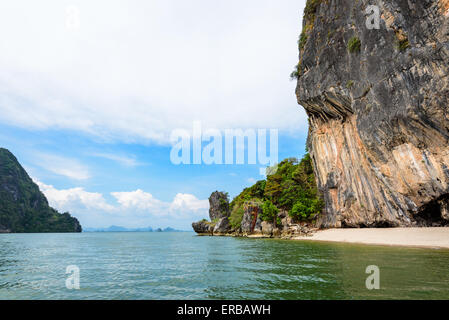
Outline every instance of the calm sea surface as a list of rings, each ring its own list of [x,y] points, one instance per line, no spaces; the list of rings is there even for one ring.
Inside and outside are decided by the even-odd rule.
[[[417,249],[304,242],[263,239],[250,239],[219,237],[198,237],[193,232],[180,233],[92,233],[70,234],[0,234],[0,299],[379,299],[449,299],[449,250]],[[365,281],[368,276],[365,272],[367,265],[377,265],[380,270],[380,290],[366,290]],[[66,288],[66,267],[74,264],[80,269],[80,290]]]

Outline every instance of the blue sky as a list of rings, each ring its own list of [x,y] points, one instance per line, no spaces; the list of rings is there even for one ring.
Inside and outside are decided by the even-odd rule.
[[[192,221],[207,217],[207,197],[215,190],[228,191],[232,197],[261,177],[259,165],[174,165],[170,160],[170,135],[177,129],[192,130],[193,121],[201,121],[203,127],[222,131],[226,129],[276,129],[279,133],[279,159],[303,155],[307,130],[306,116],[294,95],[295,83],[289,80],[289,74],[297,62],[297,39],[301,29],[301,19],[304,1],[188,1],[94,1],[42,1],[38,4],[20,1],[0,4],[0,31],[2,40],[0,51],[0,145],[12,151],[47,196],[51,205],[62,211],[68,211],[79,219],[84,227],[106,227],[113,224],[128,227],[173,227],[188,230]]]

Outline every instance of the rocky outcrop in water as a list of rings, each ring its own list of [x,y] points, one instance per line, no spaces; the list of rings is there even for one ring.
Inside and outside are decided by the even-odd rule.
[[[309,117],[309,132],[308,147],[311,153],[318,185],[325,195],[326,213],[321,216],[321,227],[357,227],[446,225],[449,219],[449,0],[391,0],[367,1],[340,0],[336,1],[308,0],[300,43],[300,59],[296,73],[298,80],[296,92],[298,101],[305,109]],[[367,19],[372,26],[375,11],[365,9],[372,4],[378,4],[380,19],[379,29],[368,29]]]
[[[292,238],[298,236],[303,236],[311,234],[315,229],[311,223],[306,221],[300,222],[296,222],[289,216],[287,211],[281,210],[278,215],[279,225],[275,222],[263,221],[261,218],[263,211],[262,202],[258,201],[246,201],[243,206],[244,208],[243,215],[240,227],[233,229],[230,224],[229,219],[229,211],[227,216],[218,217],[216,212],[222,212],[217,210],[219,201],[217,199],[227,199],[226,193],[221,193],[214,192],[210,198],[212,199],[211,204],[214,203],[213,209],[209,210],[211,221],[204,219],[198,222],[192,223],[192,227],[197,234],[209,236],[230,236],[275,238]],[[222,206],[229,208],[229,202]]]
[[[212,235],[214,227],[211,224],[211,223],[206,220],[202,220],[202,221],[192,223],[192,227],[196,233],[201,234],[208,234]]]
[[[209,212],[210,222],[205,219],[201,221],[192,223],[192,227],[196,233],[203,235],[224,234],[228,233],[231,229],[229,222],[229,199],[228,194],[223,192],[216,191],[211,194],[209,198],[209,205],[210,203]]]
[[[73,217],[68,213],[61,214],[49,206],[46,198],[40,191],[38,186],[34,183],[12,153],[5,149],[0,148],[0,233],[28,233],[51,232],[81,232],[82,228],[77,219]]]
[[[225,192],[214,191],[209,198],[209,203],[210,207],[209,210],[209,214],[211,221],[216,221],[221,218],[230,216],[229,215],[229,201],[228,196]]]
[[[230,231],[231,229],[231,228],[228,217],[223,217],[218,220],[213,229],[213,233],[216,234],[224,234]]]

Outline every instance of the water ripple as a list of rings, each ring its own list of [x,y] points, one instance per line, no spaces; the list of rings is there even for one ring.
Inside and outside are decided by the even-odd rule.
[[[449,254],[448,250],[413,249],[272,240],[217,237],[198,237],[191,233],[84,233],[74,234],[0,234],[0,299],[378,299],[449,299],[449,276],[447,269]],[[381,290],[367,290],[365,286],[365,267],[372,264],[378,265],[381,271]],[[80,290],[69,290],[64,286],[67,276],[65,272],[68,265],[77,265],[80,269]]]

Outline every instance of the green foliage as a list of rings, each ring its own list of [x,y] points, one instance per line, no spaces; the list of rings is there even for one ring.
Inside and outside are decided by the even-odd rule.
[[[300,162],[295,158],[289,158],[284,160],[274,167],[268,168],[267,173],[267,179],[259,181],[254,185],[245,189],[236,197],[232,201],[230,205],[231,209],[230,224],[234,229],[239,228],[244,212],[245,205],[251,202],[260,202],[262,207],[261,219],[265,221],[271,221],[280,224],[280,220],[277,215],[280,209],[287,210],[290,216],[299,220],[312,219],[323,210],[323,202],[317,189],[313,169],[311,156],[307,153]]]
[[[360,52],[361,48],[361,42],[359,38],[355,36],[351,38],[348,43],[348,51],[351,53],[356,53]]]
[[[294,72],[293,70],[291,74],[290,75],[290,80],[297,80],[299,78],[301,71],[301,63],[298,63],[295,67]]]
[[[298,47],[300,51],[303,49],[307,41],[308,37],[306,34],[305,30],[304,29],[300,35],[298,42]]]
[[[352,80],[348,80],[346,86],[347,89],[353,88],[351,87],[354,85],[354,81]]]
[[[244,211],[243,206],[235,206],[231,212],[229,219],[230,224],[233,229],[236,229],[240,228],[242,219],[243,219]]]
[[[317,11],[319,6],[323,0],[307,0],[303,18],[304,24],[300,35],[298,41],[298,48],[300,52],[304,49],[308,39],[308,34],[313,28],[314,23]],[[291,72],[290,77],[291,81],[299,78],[301,74],[301,61],[295,66],[294,71]]]
[[[230,224],[233,229],[239,228],[243,217],[244,211],[244,204],[249,201],[256,199],[264,199],[264,191],[266,182],[265,180],[261,180],[249,188],[245,188],[238,196],[234,198],[230,204],[230,208],[231,212],[229,219]]]
[[[295,189],[299,187],[293,179],[294,173],[298,166],[298,160],[295,158],[289,158],[284,160],[278,164],[277,171],[273,174],[268,176],[267,179],[265,194],[274,204],[280,208],[287,209],[291,208],[293,206],[295,195]]]
[[[0,230],[7,230],[18,233],[27,232],[74,232],[81,231],[81,226],[76,218],[71,217],[69,213],[65,213],[61,214],[49,206],[47,200],[16,159],[8,150],[0,148]]]
[[[313,22],[314,22],[317,10],[322,1],[323,0],[307,0],[304,12],[304,18],[307,22],[308,23],[313,24]]]
[[[249,207],[262,207],[264,202],[262,199],[258,198],[253,198],[249,200],[244,202],[243,207],[245,209],[247,209]]]
[[[268,176],[265,192],[266,196],[278,207],[288,211],[293,218],[303,218],[292,212],[293,207],[299,201],[308,207],[315,214],[321,213],[322,207],[318,205],[322,203],[317,188],[313,171],[312,161],[310,155],[306,154],[298,164],[298,160],[294,158],[287,159],[283,161],[278,165],[278,169],[275,174]],[[312,214],[307,214],[307,218],[312,218]]]
[[[290,216],[298,220],[306,220],[313,219],[317,214],[321,212],[324,204],[322,200],[318,198],[310,198],[303,196],[293,205],[293,207],[290,212]]]
[[[410,46],[408,38],[403,38],[405,39],[399,40],[398,45],[398,50],[402,52],[409,48]]]
[[[281,226],[282,225],[282,221],[281,217],[278,216],[276,219],[276,224],[277,226]]]
[[[249,201],[253,199],[264,199],[264,193],[266,182],[265,180],[261,180],[256,182],[252,187],[246,188],[236,197],[231,201],[230,206],[231,210],[232,210],[236,207],[242,206],[244,202]]]
[[[227,192],[222,192],[225,196],[225,198],[220,198],[219,201],[219,208],[221,213],[226,214],[228,213],[229,207],[229,193]]]
[[[261,216],[260,214],[262,220],[265,221],[275,222],[278,214],[279,210],[270,200],[266,200],[263,204],[262,207],[262,211]]]

